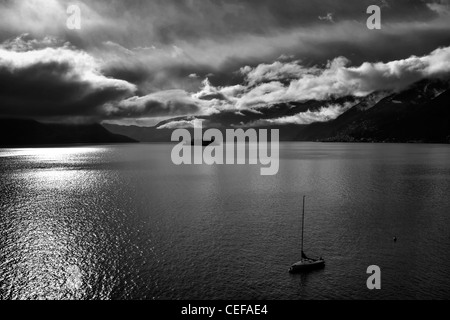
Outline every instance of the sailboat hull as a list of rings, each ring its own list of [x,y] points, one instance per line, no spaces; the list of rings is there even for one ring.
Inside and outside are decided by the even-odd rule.
[[[291,273],[295,273],[312,270],[323,268],[325,265],[325,261],[323,260],[316,260],[308,259],[306,260],[302,260],[294,264],[289,268],[289,272]]]

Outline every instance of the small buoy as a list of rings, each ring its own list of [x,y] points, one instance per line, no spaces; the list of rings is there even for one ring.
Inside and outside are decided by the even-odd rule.
[[[393,238],[394,243],[395,242],[397,241],[397,237],[395,235]]]

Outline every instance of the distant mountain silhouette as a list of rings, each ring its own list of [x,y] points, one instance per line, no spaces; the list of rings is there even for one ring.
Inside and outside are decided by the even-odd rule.
[[[353,142],[409,142],[440,143],[450,143],[450,90],[446,90],[436,96],[438,88],[433,88],[433,84],[422,82],[403,92],[386,97],[372,107],[367,109],[361,104],[356,105],[336,119],[325,123],[315,123],[308,126],[302,126],[294,140],[334,141]]]
[[[204,127],[213,127],[222,130],[240,127],[247,128],[252,127],[251,123],[255,121],[290,116],[307,111],[317,111],[323,106],[332,104],[355,103],[355,105],[335,119],[327,122],[318,122],[306,125],[290,124],[270,126],[259,126],[254,128],[275,128],[280,130],[280,140],[285,141],[369,142],[413,142],[436,143],[450,143],[450,97],[449,82],[437,80],[422,80],[401,93],[387,92],[377,92],[364,98],[347,97],[325,101],[313,101],[282,103],[258,110],[260,113],[244,110],[238,113],[234,112],[224,112],[196,118],[207,120]],[[140,141],[155,142],[169,142],[173,129],[158,128],[174,121],[189,120],[193,117],[179,117],[164,121],[153,127],[103,125],[112,132],[128,136]],[[385,97],[378,101],[378,96]]]
[[[0,147],[13,146],[51,145],[58,144],[91,143],[118,143],[137,142],[134,139],[124,136],[112,133],[99,124],[72,125],[66,124],[45,124],[33,120],[13,119],[0,119]]]

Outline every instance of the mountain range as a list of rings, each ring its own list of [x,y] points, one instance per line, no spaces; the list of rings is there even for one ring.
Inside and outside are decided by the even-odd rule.
[[[217,128],[223,131],[232,128],[251,128],[280,129],[280,140],[285,141],[361,142],[395,142],[450,143],[450,87],[449,82],[441,80],[423,80],[414,84],[402,92],[376,92],[363,98],[355,97],[331,98],[327,101],[314,101],[281,103],[260,109],[256,112],[249,110],[223,112],[207,116],[189,117],[178,117],[163,121],[152,127],[128,126],[108,124],[102,125],[113,133],[127,136],[139,141],[148,142],[170,142],[173,129],[169,129],[167,125],[173,122],[190,121],[197,119],[203,120],[203,128]],[[327,121],[304,124],[289,123],[283,124],[270,124],[270,119],[290,117],[303,112],[316,112],[325,106],[330,105],[350,106],[336,118]]]
[[[69,125],[71,124],[55,124],[41,123],[35,120],[21,119],[0,119],[0,147],[17,146],[51,145],[70,144],[79,144],[124,143],[137,142],[134,139],[110,132],[101,125],[97,124]]]
[[[45,123],[27,119],[0,119],[0,146],[25,146],[85,143],[95,144],[103,143],[158,142],[170,142],[172,133],[176,126],[169,126],[173,123],[191,123],[196,119],[202,120],[203,128],[217,128],[223,132],[227,129],[245,128],[268,129],[280,129],[280,141],[362,142],[393,142],[450,143],[450,82],[438,80],[421,80],[402,92],[375,92],[365,97],[352,97],[331,98],[326,101],[296,101],[271,105],[260,109],[256,112],[252,110],[228,111],[197,117],[190,116],[167,119],[152,127],[131,126],[107,124],[85,124],[77,125]],[[273,119],[289,119],[299,114],[311,112],[320,112],[325,106],[341,106],[343,111],[340,115],[327,121],[314,122],[305,124],[273,121]]]

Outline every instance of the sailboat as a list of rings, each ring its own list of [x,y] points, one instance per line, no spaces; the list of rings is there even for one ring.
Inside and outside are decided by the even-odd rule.
[[[303,203],[302,220],[301,243],[301,260],[293,264],[289,269],[289,273],[294,273],[312,270],[315,269],[323,268],[325,266],[325,262],[323,258],[321,257],[318,259],[310,258],[305,255],[303,248],[304,223],[305,205],[305,196],[303,196]]]

